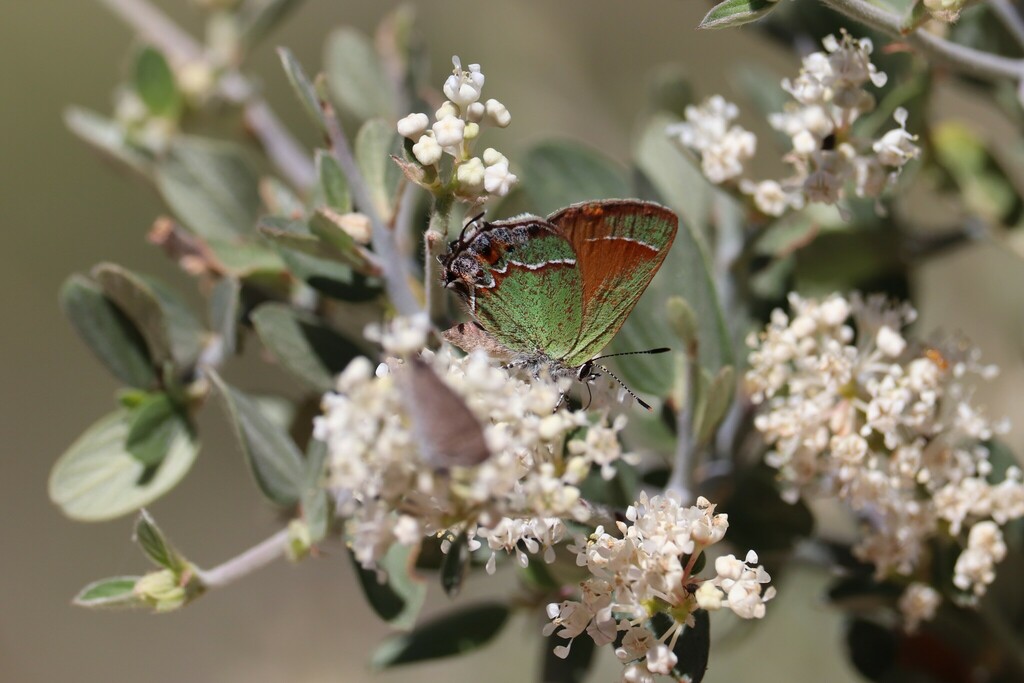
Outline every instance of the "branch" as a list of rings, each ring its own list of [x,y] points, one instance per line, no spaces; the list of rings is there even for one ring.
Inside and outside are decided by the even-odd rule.
[[[1000,79],[1007,78],[1018,81],[1024,78],[1024,60],[1002,57],[951,42],[928,32],[918,29],[905,36],[901,34],[901,16],[863,0],[820,0],[827,6],[843,14],[894,37],[901,38],[955,70],[986,79]]]
[[[696,343],[692,343],[686,351],[687,365],[684,396],[685,406],[679,410],[677,425],[677,448],[670,478],[666,486],[666,491],[678,493],[683,503],[694,500],[693,474],[696,466],[697,452],[694,436],[694,423],[698,383],[700,368]]]
[[[1011,34],[1020,46],[1024,48],[1024,19],[1010,0],[989,0],[989,6],[992,11]]]
[[[269,564],[284,554],[288,546],[289,534],[287,528],[279,531],[267,539],[237,556],[209,570],[197,570],[198,578],[206,588],[219,588],[227,585]]]
[[[424,284],[427,308],[432,323],[442,329],[446,321],[445,295],[441,283],[440,264],[439,259],[447,243],[447,236],[454,199],[450,194],[434,198],[428,229],[424,235]]]
[[[219,84],[222,93],[231,100],[243,105],[245,121],[250,131],[259,141],[272,163],[294,187],[304,190],[312,186],[316,178],[311,157],[284,127],[263,98],[257,96],[250,82],[236,70],[230,70],[223,75]],[[204,49],[202,45],[146,0],[98,0],[135,30],[142,38],[165,54],[171,62],[178,64],[204,60]]]
[[[330,103],[323,102],[323,110],[327,133],[332,152],[346,177],[356,203],[361,211],[369,218],[372,228],[371,238],[374,251],[380,260],[388,296],[400,315],[409,317],[423,311],[411,289],[405,260],[398,251],[393,232],[383,221],[377,211],[364,178],[356,163],[336,112]]]

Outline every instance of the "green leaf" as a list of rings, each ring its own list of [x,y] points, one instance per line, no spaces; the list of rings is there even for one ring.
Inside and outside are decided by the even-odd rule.
[[[324,480],[327,454],[327,448],[324,442],[310,438],[306,454],[306,473],[301,503],[302,515],[308,529],[311,543],[315,544],[324,539],[330,531],[333,513],[331,502],[326,489]]]
[[[209,376],[223,398],[235,432],[251,470],[261,491],[271,502],[284,507],[292,506],[300,499],[304,480],[304,467],[302,457],[294,443],[285,431],[267,418],[254,399],[239,390],[227,385],[216,372],[209,371]]]
[[[174,75],[163,54],[152,47],[145,45],[136,57],[133,74],[133,85],[138,95],[153,115],[168,118],[177,118],[184,103],[176,84]]]
[[[666,129],[669,125],[678,122],[677,118],[666,113],[658,113],[651,118],[643,129],[634,149],[635,163],[645,179],[662,199],[666,203],[679,213],[682,222],[702,231],[707,228],[712,196],[711,186],[691,158],[684,156],[683,152],[669,139]]]
[[[92,274],[104,292],[132,321],[145,339],[152,359],[158,367],[167,362],[174,362],[178,368],[187,368],[193,363],[201,348],[203,329],[184,303],[174,292],[155,279],[140,275],[115,264],[101,263],[93,269]]]
[[[360,354],[357,346],[313,317],[299,312],[287,305],[278,303],[264,303],[252,312],[251,318],[257,333],[264,345],[283,366],[312,387],[321,391],[327,391],[333,388],[335,375],[342,371],[351,359]]]
[[[149,559],[158,566],[171,570],[177,574],[181,574],[187,568],[187,562],[166,538],[147,511],[141,510],[136,521],[134,539]]]
[[[331,153],[318,149],[315,153],[315,165],[319,184],[319,188],[326,206],[340,213],[348,213],[352,211],[352,202],[347,181],[337,161]]]
[[[282,22],[288,14],[300,4],[302,0],[250,0],[242,5],[238,14],[238,27],[239,39],[249,50]]]
[[[131,424],[126,442],[126,448],[138,461],[148,468],[156,467],[160,464],[181,433],[188,433],[191,429],[187,419],[178,406],[164,393],[157,393],[147,397],[132,413]]]
[[[707,671],[710,651],[710,619],[708,611],[698,609],[692,615],[694,622],[694,626],[685,626],[673,650],[677,657],[677,663],[674,670],[680,675],[680,680],[686,680],[692,683],[701,683]]]
[[[209,309],[209,322],[211,329],[220,337],[223,357],[229,356],[235,352],[237,346],[238,326],[241,302],[241,285],[237,279],[227,276],[217,281],[210,294]]]
[[[76,135],[88,144],[103,154],[125,165],[135,172],[147,176],[151,172],[152,161],[149,156],[129,143],[126,138],[124,129],[115,121],[88,110],[76,107],[69,107],[64,114],[65,125]]]
[[[66,280],[60,292],[61,307],[82,339],[103,364],[120,380],[131,386],[141,388],[152,388],[157,382],[145,341],[139,331],[114,303],[104,296],[99,286],[80,275],[74,275]]]
[[[317,209],[309,223],[312,233],[321,238],[325,244],[329,245],[338,258],[363,274],[372,275],[378,274],[379,269],[377,265],[371,261],[366,251],[349,232],[350,227],[344,225],[345,217],[328,209]]]
[[[730,365],[721,367],[708,385],[699,410],[695,417],[697,439],[699,443],[707,443],[713,438],[715,431],[727,412],[732,401],[736,383],[734,368]]]
[[[306,112],[317,125],[321,132],[326,132],[327,127],[322,106],[316,89],[303,70],[301,65],[294,56],[291,51],[284,47],[278,47],[277,51],[288,79],[298,98]]]
[[[349,553],[368,604],[384,620],[396,629],[407,630],[412,628],[425,600],[426,594],[426,586],[423,580],[414,574],[413,565],[415,558],[411,547],[394,543],[379,563],[380,568],[386,572],[386,583],[380,583],[376,572],[362,567],[351,552]]]
[[[232,241],[209,239],[206,244],[214,254],[218,262],[228,274],[237,278],[244,279],[264,274],[275,276],[279,275],[285,271],[286,267],[283,261],[275,250],[264,244],[251,241],[240,243]]]
[[[623,169],[610,159],[590,148],[572,141],[550,141],[538,145],[530,149],[523,161],[523,187],[531,199],[532,211],[545,215],[572,203],[589,200],[630,197],[632,193]]]
[[[698,28],[709,29],[732,27],[755,21],[763,17],[776,8],[779,4],[779,0],[725,0],[711,9],[703,19]]]
[[[242,148],[230,143],[189,136],[181,135],[174,138],[167,156],[158,163],[156,169],[156,184],[164,199],[177,218],[191,231],[204,238],[231,239],[251,231],[256,221],[260,205],[258,190],[258,177]]]
[[[541,681],[545,683],[583,683],[586,679],[593,662],[595,647],[594,640],[585,634],[573,641],[567,657],[562,658],[554,654],[554,648],[565,646],[568,642],[553,634],[542,641],[543,651],[543,659]],[[531,566],[537,563],[531,562]]]
[[[93,582],[84,587],[73,599],[73,603],[77,606],[96,609],[101,608],[113,609],[120,608],[134,608],[143,607],[147,605],[134,594],[134,586],[141,577],[137,576],[118,576],[103,579]]]
[[[198,452],[198,444],[192,433],[179,433],[172,442],[166,455],[155,469],[148,468],[127,450],[126,443],[131,422],[131,412],[119,409],[100,420],[75,441],[55,464],[49,479],[49,496],[69,517],[83,521],[100,521],[114,518],[134,511],[154,501],[175,486],[189,470]]]
[[[776,484],[777,472],[765,464],[759,465],[736,472],[730,497],[721,504],[720,509],[729,514],[729,535],[736,547],[749,547],[756,548],[763,562],[771,553],[789,551],[798,539],[808,537],[813,529],[814,519],[806,505],[801,500],[791,504],[781,499]]]
[[[468,545],[468,537],[463,531],[450,545],[442,561],[440,576],[442,586],[448,597],[453,598],[459,593],[468,573],[470,561],[470,553]]]
[[[261,222],[260,232],[269,238],[289,270],[297,278],[303,280],[315,289],[333,298],[354,301],[361,301],[375,297],[379,291],[379,286],[373,286],[373,282],[354,271],[339,253],[308,232],[305,224],[295,221],[290,222],[265,216]]]
[[[289,186],[274,177],[262,177],[259,183],[258,189],[261,200],[270,215],[290,220],[302,219],[306,213],[306,208],[303,202]]]
[[[482,603],[460,609],[422,624],[410,633],[396,636],[384,642],[373,656],[372,665],[377,668],[389,668],[397,665],[419,662],[467,653],[486,644],[502,630],[510,614],[508,607],[497,603]]]
[[[382,118],[374,118],[365,122],[356,136],[354,154],[378,213],[384,221],[389,221],[393,213],[401,172],[390,156],[400,154],[400,142],[394,125]]]
[[[335,31],[328,37],[324,60],[326,81],[330,94],[340,107],[360,120],[366,120],[376,116],[392,119],[395,115],[394,95],[388,86],[389,78],[369,39],[361,33],[351,28],[342,28]]]

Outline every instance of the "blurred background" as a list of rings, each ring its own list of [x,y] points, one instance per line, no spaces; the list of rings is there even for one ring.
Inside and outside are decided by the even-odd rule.
[[[0,219],[7,242],[0,252],[0,308],[4,313],[0,425],[3,493],[0,499],[3,593],[0,615],[0,681],[223,681],[313,683],[329,681],[472,680],[483,670],[492,682],[533,680],[540,660],[539,622],[520,618],[494,644],[466,658],[376,674],[368,669],[369,652],[389,631],[364,605],[347,559],[338,553],[292,566],[282,562],[172,615],[91,612],[71,607],[70,598],[90,579],[144,570],[145,561],[130,540],[131,518],[91,526],[66,520],[47,498],[46,481],[50,466],[79,433],[112,406],[116,383],[90,354],[58,310],[57,290],[66,277],[107,259],[158,276],[184,289],[190,284],[144,237],[162,207],[159,198],[137,181],[104,163],[64,128],[61,112],[71,103],[109,113],[113,88],[127,69],[133,34],[99,4],[83,0],[5,0],[0,5],[0,79],[7,93],[0,109]],[[752,60],[790,76],[798,70],[798,57],[769,44],[756,31],[696,32],[708,4],[689,0],[574,0],[473,4],[452,0],[435,0],[417,6],[437,86],[449,70],[452,53],[483,65],[489,95],[501,99],[514,115],[498,146],[515,162],[516,150],[540,138],[571,135],[624,159],[645,88],[645,76],[662,63],[680,63],[689,73],[699,98],[718,92],[744,105],[743,94],[729,85],[732,69]],[[1024,445],[1024,411],[1015,391],[1024,379],[1021,348],[1023,272],[1018,255],[981,243],[934,261],[914,276],[922,330],[965,331],[1004,372],[980,397],[995,413],[1008,412],[1018,425],[1008,440],[1019,453]],[[213,405],[202,414],[203,451],[184,483],[151,507],[166,532],[200,564],[212,566],[274,532],[279,522],[257,494],[218,406]],[[851,681],[836,615],[820,599],[827,577],[803,568],[786,577],[765,621],[714,640],[708,681],[761,680]],[[259,51],[248,69],[264,85],[269,102],[309,145],[315,142],[274,55],[273,45],[288,45],[311,73],[319,69],[322,42],[333,27],[347,23],[368,32],[397,3],[308,0]],[[985,105],[949,90],[937,112],[966,120],[992,138],[1016,134]],[[474,574],[461,600],[500,594],[513,584],[509,572],[490,579]],[[227,376],[249,390],[268,389],[291,381],[277,376],[246,377],[244,364],[226,368]],[[185,0],[156,2],[186,27],[196,31],[200,17]],[[613,680],[620,668],[606,650],[591,680]],[[425,614],[443,609],[446,598],[433,592]],[[762,134],[766,125],[747,116],[740,123]]]

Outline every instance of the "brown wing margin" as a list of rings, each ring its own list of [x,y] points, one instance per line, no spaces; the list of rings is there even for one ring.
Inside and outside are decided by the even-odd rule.
[[[576,253],[583,289],[583,319],[579,336],[564,359],[567,364],[575,366],[581,364],[600,351],[618,331],[664,260],[672,244],[678,228],[678,217],[669,209],[656,203],[637,200],[605,200],[572,205],[549,216],[547,220],[559,228]]]

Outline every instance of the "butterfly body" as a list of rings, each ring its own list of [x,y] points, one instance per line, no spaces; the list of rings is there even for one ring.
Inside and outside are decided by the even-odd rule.
[[[449,341],[466,350],[484,348],[489,353],[538,372],[545,368],[553,377],[574,376],[585,382],[594,375],[590,361],[615,335],[664,260],[675,236],[678,220],[673,212],[657,204],[635,200],[607,200],[573,205],[544,218],[528,214],[500,222],[471,222],[442,259],[442,283],[459,294],[476,322],[457,325],[444,334]]]

